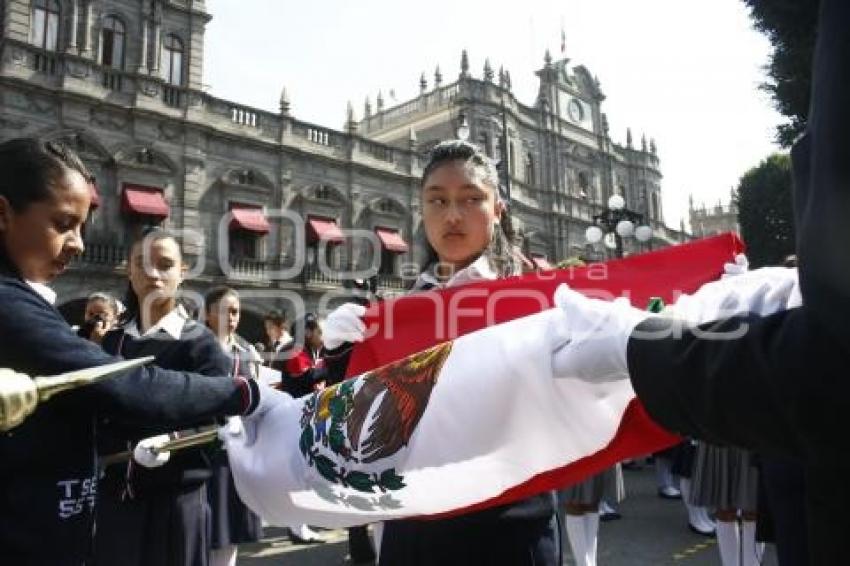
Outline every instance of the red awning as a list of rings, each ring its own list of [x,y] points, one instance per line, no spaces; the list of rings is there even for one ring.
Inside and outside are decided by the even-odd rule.
[[[89,183],[90,195],[90,209],[93,210],[98,208],[101,204],[99,193],[95,182]]]
[[[377,227],[375,231],[383,247],[391,252],[402,253],[406,253],[409,249],[408,245],[401,236],[398,231],[392,229]]]
[[[308,237],[313,242],[321,240],[331,243],[343,243],[344,237],[335,220],[326,218],[314,217],[308,217]]]
[[[262,208],[248,205],[238,205],[234,204],[231,209],[232,217],[230,229],[239,229],[252,232],[259,234],[267,234],[270,230],[270,226],[268,221],[263,212]]]
[[[544,256],[534,255],[531,259],[537,269],[544,270],[549,270],[554,269],[553,267]]]
[[[160,188],[129,184],[124,184],[123,188],[122,203],[122,210],[127,213],[163,218],[167,218],[170,212],[170,208],[164,197],[163,190]]]

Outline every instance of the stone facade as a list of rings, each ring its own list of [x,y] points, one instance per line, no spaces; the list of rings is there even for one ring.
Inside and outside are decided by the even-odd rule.
[[[694,237],[700,238],[728,232],[734,232],[740,235],[740,227],[738,219],[738,210],[733,191],[729,204],[723,205],[720,201],[714,207],[708,207],[704,204],[695,207],[692,197],[689,201],[689,215],[691,232]]]
[[[374,114],[368,104],[359,123],[350,109],[347,127],[341,132],[295,119],[284,89],[278,113],[268,112],[210,96],[202,89],[204,30],[211,17],[201,0],[6,0],[3,5],[0,65],[0,139],[29,136],[63,140],[79,152],[96,177],[101,203],[87,226],[87,251],[73,269],[56,283],[61,303],[75,302],[95,289],[123,293],[128,239],[142,226],[154,221],[128,207],[126,192],[136,186],[160,192],[169,207],[161,226],[186,233],[184,241],[195,268],[186,288],[199,291],[224,282],[241,289],[249,315],[275,307],[289,308],[285,293],[305,297],[307,308],[314,309],[325,290],[340,288],[345,275],[339,269],[382,265],[378,283],[386,293],[403,289],[402,275],[424,256],[417,190],[426,150],[439,140],[454,137],[461,120],[468,121],[471,141],[481,142],[492,156],[500,157],[498,118],[507,126],[513,209],[528,253],[542,255],[553,261],[584,251],[583,231],[613,192],[624,194],[628,206],[650,218],[659,245],[676,241],[680,235],[664,227],[661,207],[659,162],[654,147],[613,144],[600,106],[604,98],[598,83],[583,66],[570,71],[566,60],[546,62],[540,72],[540,94],[534,106],[525,106],[513,97],[507,72],[496,85],[490,69],[481,80],[472,78],[466,64],[455,82],[443,86],[441,76],[416,99],[386,110],[379,97]],[[337,246],[314,245],[305,230],[289,218],[291,214],[332,220],[344,230],[360,230],[367,235],[382,227],[396,232],[411,246],[407,253],[373,255],[363,238],[349,238]],[[270,226],[267,234],[234,229],[228,212],[235,206],[262,208]],[[315,267],[325,257],[335,270],[329,272]]]

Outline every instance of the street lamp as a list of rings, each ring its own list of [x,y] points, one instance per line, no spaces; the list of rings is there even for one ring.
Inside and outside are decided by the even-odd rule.
[[[649,241],[653,235],[651,227],[643,224],[643,215],[625,208],[625,199],[616,193],[609,198],[606,210],[599,214],[593,216],[593,225],[589,226],[585,233],[585,238],[588,243],[595,244],[602,240],[606,247],[614,250],[618,258],[623,257],[623,238],[634,237],[642,243]]]

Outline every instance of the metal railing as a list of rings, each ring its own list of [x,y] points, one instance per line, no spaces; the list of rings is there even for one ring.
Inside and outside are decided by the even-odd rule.
[[[76,262],[91,265],[97,265],[113,267],[120,267],[127,263],[128,255],[128,248],[125,246],[107,243],[87,242],[83,254],[76,259]]]
[[[34,54],[33,66],[36,71],[50,75],[56,75],[59,69],[59,62],[58,55],[45,51],[39,51]]]
[[[164,84],[162,90],[162,99],[165,104],[172,107],[178,108],[182,106],[182,92],[179,87],[167,85]]]

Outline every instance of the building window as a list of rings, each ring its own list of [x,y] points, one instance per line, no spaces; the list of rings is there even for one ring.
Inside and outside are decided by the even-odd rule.
[[[578,173],[578,178],[579,198],[589,198],[590,181],[587,172],[582,171]]]
[[[230,258],[236,261],[245,260],[255,260],[259,258],[258,249],[259,239],[254,233],[241,230],[232,230],[230,233]]]
[[[514,142],[510,142],[508,148],[508,160],[509,166],[508,175],[512,174],[516,171],[515,152],[515,146]]]
[[[525,170],[525,179],[527,184],[531,185],[535,185],[535,178],[534,159],[532,154],[528,153],[526,157]]]
[[[56,51],[58,47],[59,25],[59,5],[57,0],[35,0],[33,3],[33,15],[31,32],[32,34],[32,43],[36,46],[49,51]]]
[[[381,258],[379,270],[379,274],[392,276],[396,275],[397,253],[382,247],[381,254]]]
[[[104,66],[120,69],[124,69],[125,31],[125,26],[119,19],[113,16],[109,16],[104,19],[102,34],[101,51],[101,61]]]
[[[183,86],[183,42],[176,36],[172,34],[166,36],[163,48],[162,60],[163,79],[169,84],[175,86]]]
[[[493,149],[490,142],[490,138],[487,132],[481,132],[478,137],[478,142],[480,147],[488,157],[493,158]]]
[[[651,196],[651,208],[650,215],[652,219],[656,220],[660,220],[660,210],[658,197],[658,193],[652,191]]]

